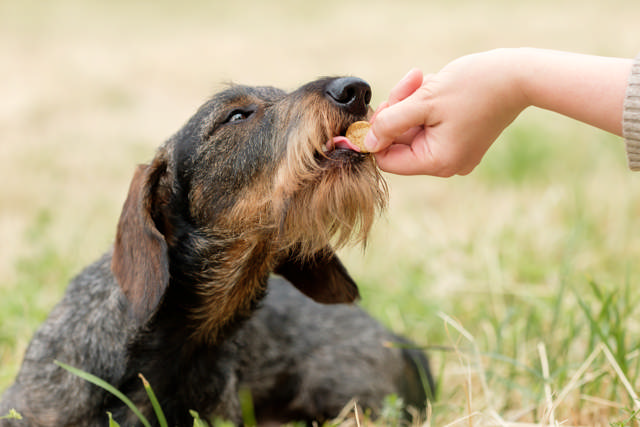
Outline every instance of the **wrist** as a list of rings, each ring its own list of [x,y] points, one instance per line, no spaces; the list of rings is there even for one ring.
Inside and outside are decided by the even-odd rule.
[[[492,96],[499,104],[495,109],[496,117],[500,120],[509,123],[517,117],[528,106],[532,105],[527,88],[528,79],[527,74],[529,66],[527,64],[529,55],[525,49],[517,48],[501,48],[488,52],[489,67],[488,71],[494,76],[491,86]]]
[[[511,85],[510,89],[514,95],[514,102],[521,111],[528,107],[536,105],[536,91],[533,83],[537,72],[536,57],[538,54],[538,49],[528,48],[509,48],[504,50],[505,64],[509,71]]]

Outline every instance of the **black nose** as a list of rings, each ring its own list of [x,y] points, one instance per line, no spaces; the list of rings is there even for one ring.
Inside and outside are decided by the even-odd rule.
[[[325,93],[329,99],[335,103],[336,105],[350,113],[357,115],[365,115],[367,111],[371,98],[371,89],[368,83],[361,79],[354,77],[346,77],[333,80],[327,85]]]

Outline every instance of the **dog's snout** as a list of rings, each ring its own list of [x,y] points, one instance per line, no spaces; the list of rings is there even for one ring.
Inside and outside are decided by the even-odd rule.
[[[369,103],[371,99],[371,89],[368,83],[359,78],[353,77],[337,78],[327,85],[325,93],[327,97],[337,105],[350,113],[357,115],[362,115],[366,114]]]

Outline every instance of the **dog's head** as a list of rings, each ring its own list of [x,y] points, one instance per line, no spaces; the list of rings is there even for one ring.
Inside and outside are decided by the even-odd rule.
[[[135,175],[119,222],[112,267],[115,275],[139,318],[147,318],[157,308],[171,277],[175,278],[192,262],[188,275],[221,278],[220,268],[237,287],[247,286],[249,274],[264,278],[272,271],[282,274],[308,295],[322,302],[347,302],[357,298],[357,289],[331,248],[343,245],[351,240],[364,241],[376,214],[386,204],[387,190],[371,155],[359,153],[341,137],[352,122],[368,118],[371,90],[364,81],[354,78],[326,78],[309,83],[290,93],[269,87],[232,86],[216,95],[202,106],[183,128],[163,145],[150,165],[140,166]]]

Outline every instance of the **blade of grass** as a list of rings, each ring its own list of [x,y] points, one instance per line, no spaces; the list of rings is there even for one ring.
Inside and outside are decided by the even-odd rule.
[[[551,387],[550,382],[550,376],[548,359],[547,355],[546,348],[543,342],[539,342],[537,346],[540,358],[542,372],[543,378],[544,390],[545,398],[547,406],[545,413],[545,419],[547,419],[552,426],[556,424],[554,411],[553,408],[553,403]]]
[[[580,380],[587,371],[587,370],[592,364],[596,358],[602,351],[601,347],[598,346],[587,358],[581,365],[571,378],[567,385],[559,392],[550,409],[554,411],[559,407],[562,402],[569,394],[573,390],[577,388],[580,384]]]
[[[155,413],[159,423],[161,427],[168,427],[168,422],[167,424],[166,418],[159,403],[155,394],[150,385],[146,379],[142,374],[139,374],[140,379],[141,379],[146,392],[152,404]]]
[[[493,395],[488,385],[486,372],[482,363],[479,348],[472,334],[465,329],[460,322],[443,312],[438,312],[438,317],[445,321],[445,327],[448,333],[448,325],[452,326],[465,338],[471,343],[473,351],[471,355],[477,371],[477,375],[480,381],[486,402],[492,402],[493,400]],[[467,364],[468,379],[465,385],[467,397],[467,412],[472,415],[471,408],[471,389],[472,385],[471,378],[471,365]],[[490,403],[487,411],[498,420],[502,421],[502,419]],[[463,359],[461,352],[456,351],[461,363]],[[472,424],[472,418],[469,418],[468,420],[470,427]]]
[[[128,406],[134,413],[145,427],[152,427],[149,422],[133,403],[133,402],[117,389],[105,381],[93,375],[63,363],[59,361],[55,360],[54,363],[62,368],[79,377],[97,386],[102,388],[115,396]]]
[[[625,374],[618,363],[615,357],[607,345],[601,342],[601,347],[604,354],[607,359],[622,383],[633,402],[635,411],[640,411],[640,401],[633,387]]]
[[[358,413],[358,409],[357,404],[354,400],[354,411],[356,423],[357,427],[361,427],[359,418]]]
[[[113,419],[112,414],[111,412],[107,412],[109,422],[108,427],[120,427],[120,425]]]
[[[251,392],[248,388],[241,388],[239,391],[239,398],[240,402],[243,421],[246,426],[256,426],[257,424],[254,409],[253,400]]]
[[[193,410],[189,410],[191,416],[192,416],[194,420],[193,427],[209,427],[208,423],[200,418],[199,413]]]
[[[14,409],[11,409],[8,414],[0,416],[0,420],[7,419],[9,419],[22,420],[22,416]]]
[[[587,281],[587,283],[593,292],[596,297],[599,301],[603,300],[603,296],[598,285],[597,285],[596,281],[591,278]]]
[[[587,303],[583,299],[578,292],[574,290],[574,294],[576,298],[578,304],[581,308],[589,324],[591,329],[590,344],[590,349],[593,350],[596,341],[594,336],[597,336],[600,340],[605,341],[607,340],[607,337],[596,320],[591,313],[591,309]]]

